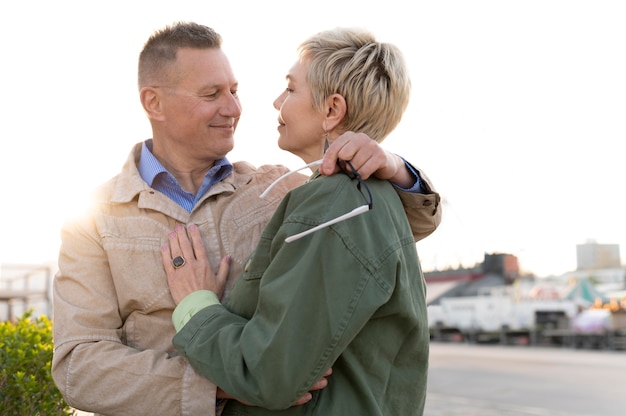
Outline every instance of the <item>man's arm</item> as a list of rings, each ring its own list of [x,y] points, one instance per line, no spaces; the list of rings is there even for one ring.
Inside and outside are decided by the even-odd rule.
[[[323,162],[320,168],[320,174],[329,175],[339,172],[342,161],[350,161],[364,179],[372,175],[380,179],[387,180],[393,184],[401,199],[416,242],[432,234],[441,222],[442,212],[440,202],[440,196],[435,190],[431,182],[422,171],[412,166],[399,156],[386,151],[376,142],[363,133],[348,132],[335,139],[325,153]]]

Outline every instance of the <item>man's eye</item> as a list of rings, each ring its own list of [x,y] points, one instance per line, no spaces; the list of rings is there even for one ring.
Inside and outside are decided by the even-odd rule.
[[[238,90],[232,90],[231,92],[231,96],[232,95],[235,97],[239,96],[238,95]]]
[[[286,92],[290,93],[294,92],[292,91],[294,90],[288,87],[286,88]]]

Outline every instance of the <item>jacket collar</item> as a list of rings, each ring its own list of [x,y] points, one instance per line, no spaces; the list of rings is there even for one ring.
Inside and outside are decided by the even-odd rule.
[[[128,157],[114,186],[111,199],[112,203],[126,203],[132,200],[144,192],[156,192],[141,177],[137,168],[141,154],[143,142],[135,144]],[[203,198],[224,192],[233,192],[238,188],[248,183],[252,178],[246,163],[234,163],[233,173],[212,187]]]

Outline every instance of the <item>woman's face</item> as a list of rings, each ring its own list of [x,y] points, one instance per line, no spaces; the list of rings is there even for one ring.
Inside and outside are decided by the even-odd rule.
[[[323,114],[314,108],[310,89],[307,80],[308,64],[298,61],[292,67],[286,77],[287,87],[274,102],[274,107],[279,111],[278,126],[279,137],[278,144],[281,149],[288,151],[301,158],[307,163],[314,161],[322,157],[324,143]]]

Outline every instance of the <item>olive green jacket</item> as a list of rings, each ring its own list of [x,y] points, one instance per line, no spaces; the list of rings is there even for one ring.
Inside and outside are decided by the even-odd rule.
[[[322,229],[293,242],[286,243],[285,238],[337,217],[363,204],[364,200],[354,181],[342,174],[329,177],[318,177],[287,194],[263,233],[259,245],[234,286],[226,305],[213,305],[198,311],[173,339],[175,345],[197,371],[217,384],[225,391],[258,407],[242,405],[234,400],[228,403],[222,415],[422,415],[425,402],[429,341],[424,281],[411,230],[398,195],[388,182],[371,179],[367,181],[373,197],[373,208],[365,213]],[[332,366],[333,372],[327,387],[314,393],[314,399],[305,405],[290,407]]]

